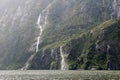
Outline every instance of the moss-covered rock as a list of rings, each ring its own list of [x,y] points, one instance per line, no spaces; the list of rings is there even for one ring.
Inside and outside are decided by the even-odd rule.
[[[119,64],[120,66],[120,49],[119,51],[120,43],[120,38],[119,34],[120,30],[120,20],[109,20],[105,22],[90,30],[79,35],[80,36],[76,35],[76,39],[75,37],[71,37],[71,38],[65,41],[52,44],[42,49],[46,50],[44,52],[39,52],[34,61],[33,62],[32,66],[38,65],[37,66],[37,67],[31,67],[31,69],[60,69],[60,64],[61,60],[60,55],[60,46],[64,46],[63,49],[64,54],[65,54],[69,55],[66,58],[68,63],[67,64],[69,65],[69,69],[75,70],[78,69],[97,69],[101,70],[112,69],[120,69]],[[38,56],[42,54],[45,54],[43,55],[47,57],[43,59],[41,56]],[[55,57],[56,55],[57,57],[57,58]],[[43,63],[40,62],[43,61]],[[36,68],[38,67],[39,65],[39,68]],[[42,65],[43,67],[43,68],[41,67]],[[57,43],[57,47],[56,45]]]

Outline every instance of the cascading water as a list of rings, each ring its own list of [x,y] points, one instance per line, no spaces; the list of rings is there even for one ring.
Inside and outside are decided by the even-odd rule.
[[[113,3],[113,9],[115,10],[117,6],[117,0],[114,0]]]
[[[61,61],[61,70],[68,70],[67,63],[66,63],[64,54],[62,49],[63,47],[61,45],[60,49]]]
[[[42,19],[41,21],[43,12],[45,15],[44,11],[45,13],[50,6],[51,6],[52,2],[44,9],[43,9],[38,18],[37,23],[36,23],[39,30],[39,34],[37,38],[36,46],[36,50],[34,54],[29,57],[29,58],[22,69],[20,70],[27,70],[29,67],[31,62],[38,52],[39,48],[40,41],[43,30],[43,28],[47,23],[47,16],[44,16],[45,19],[43,23]],[[41,24],[42,21],[43,24]]]
[[[43,28],[41,24],[40,25],[41,19],[41,15],[40,13],[37,23],[40,33],[37,39],[36,52],[37,53],[39,48],[40,40],[43,30]]]
[[[112,4],[110,18],[111,16],[111,19],[115,18],[115,17],[117,14],[117,0],[114,0]]]
[[[120,18],[120,0],[118,0],[117,3],[117,9],[118,7],[117,12],[117,18]]]
[[[40,33],[38,37],[37,38],[36,48],[36,52],[32,55],[30,57],[26,63],[25,62],[25,66],[20,70],[27,70],[29,68],[30,64],[30,63],[33,59],[36,54],[37,54],[39,47],[41,37],[43,30],[43,26],[41,25],[41,21],[42,13],[44,10],[40,13],[40,14],[37,21],[37,25],[39,29],[39,33]],[[45,21],[45,23],[46,23],[46,22]]]

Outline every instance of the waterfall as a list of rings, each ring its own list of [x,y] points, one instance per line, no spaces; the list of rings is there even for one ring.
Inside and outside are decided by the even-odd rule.
[[[31,55],[25,64],[25,66],[20,70],[27,70],[29,68],[30,64],[34,57],[37,53],[39,49],[39,46],[41,37],[43,30],[43,25],[41,25],[41,21],[42,13],[44,11],[42,11],[39,16],[37,22],[37,26],[39,30],[39,34],[37,38],[36,48],[36,52],[32,55]],[[45,21],[45,23],[46,23],[46,22]]]
[[[105,0],[102,0],[103,6],[103,8],[105,4]]]
[[[117,17],[120,18],[120,6],[118,9]]]
[[[31,62],[38,52],[39,50],[39,45],[41,42],[40,41],[43,30],[43,28],[47,23],[47,16],[43,17],[45,18],[45,21],[43,21],[41,20],[43,16],[42,17],[43,12],[45,16],[46,15],[48,14],[45,14],[47,10],[51,5],[53,2],[52,2],[44,9],[43,9],[39,15],[37,22],[38,23],[36,23],[39,30],[39,34],[37,38],[36,47],[35,53],[31,55],[25,64],[23,68],[20,69],[23,70],[27,70],[29,67]],[[44,24],[41,24],[42,23]]]
[[[118,6],[116,7],[118,7],[117,12],[117,18],[120,18],[120,0],[117,1]]]
[[[115,18],[117,14],[117,0],[114,0],[112,4],[110,18],[111,16],[111,19]]]
[[[117,2],[118,1],[114,0],[112,5],[114,10],[115,10],[117,6]]]
[[[60,50],[61,62],[61,70],[68,70],[67,64],[65,60],[65,53],[64,55],[63,51],[62,47],[63,48],[61,45]]]
[[[43,30],[43,28],[41,24],[40,25],[41,21],[41,15],[43,14],[40,13],[37,23],[37,25],[39,29],[40,34],[39,35],[37,39],[36,50],[36,54],[38,52],[40,41]]]

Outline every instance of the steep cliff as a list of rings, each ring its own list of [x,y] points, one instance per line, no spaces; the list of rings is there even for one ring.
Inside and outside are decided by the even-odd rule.
[[[60,53],[60,48],[62,45],[62,50],[64,54],[65,59],[65,63],[70,67],[67,69],[104,69],[104,70],[108,69],[113,70],[120,69],[119,64],[120,66],[120,58],[119,54],[120,50],[119,51],[120,43],[120,38],[119,34],[120,30],[120,21],[118,20],[109,20],[88,31],[81,34],[72,38],[68,41],[69,40],[65,41],[61,42],[61,43],[49,45],[47,48],[43,49],[41,49],[39,53],[34,59],[30,68],[31,69],[61,69],[60,65],[62,58]],[[56,46],[57,44],[57,48]]]
[[[120,13],[120,0],[34,0],[36,1],[30,0],[1,0],[0,3],[0,69],[55,69],[59,69],[63,70],[72,69],[120,69],[119,49],[120,45],[119,33],[120,25],[119,21]]]
[[[63,66],[68,67],[65,69],[120,69],[119,66],[120,65],[119,60],[119,49],[119,20],[117,21],[113,19],[119,19],[119,0],[113,0],[115,1],[109,0],[83,0],[75,1],[63,0],[59,1],[55,0],[53,4],[49,9],[48,19],[48,23],[46,26],[46,28],[43,33],[42,38],[43,42],[39,45],[39,50],[37,57],[35,57],[31,64],[31,65],[30,69],[59,69]],[[64,65],[61,64],[61,61],[63,61],[61,54],[61,47],[62,45],[62,50],[64,54]],[[56,56],[51,55],[56,53]],[[53,66],[57,67],[53,68]],[[112,19],[114,20],[109,20]]]
[[[22,67],[25,63],[31,54],[32,55],[35,51],[35,44],[37,36],[39,33],[39,31],[36,25],[38,17],[40,13],[52,0],[34,0],[36,1],[30,0],[1,0],[0,3],[1,4],[0,7],[0,69],[18,69]]]

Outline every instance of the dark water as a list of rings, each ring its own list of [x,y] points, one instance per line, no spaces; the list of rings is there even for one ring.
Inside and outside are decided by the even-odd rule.
[[[36,71],[32,70],[34,71],[0,71],[0,80],[120,80],[120,71],[57,71],[53,70],[49,71],[51,70],[47,71],[47,70]]]

